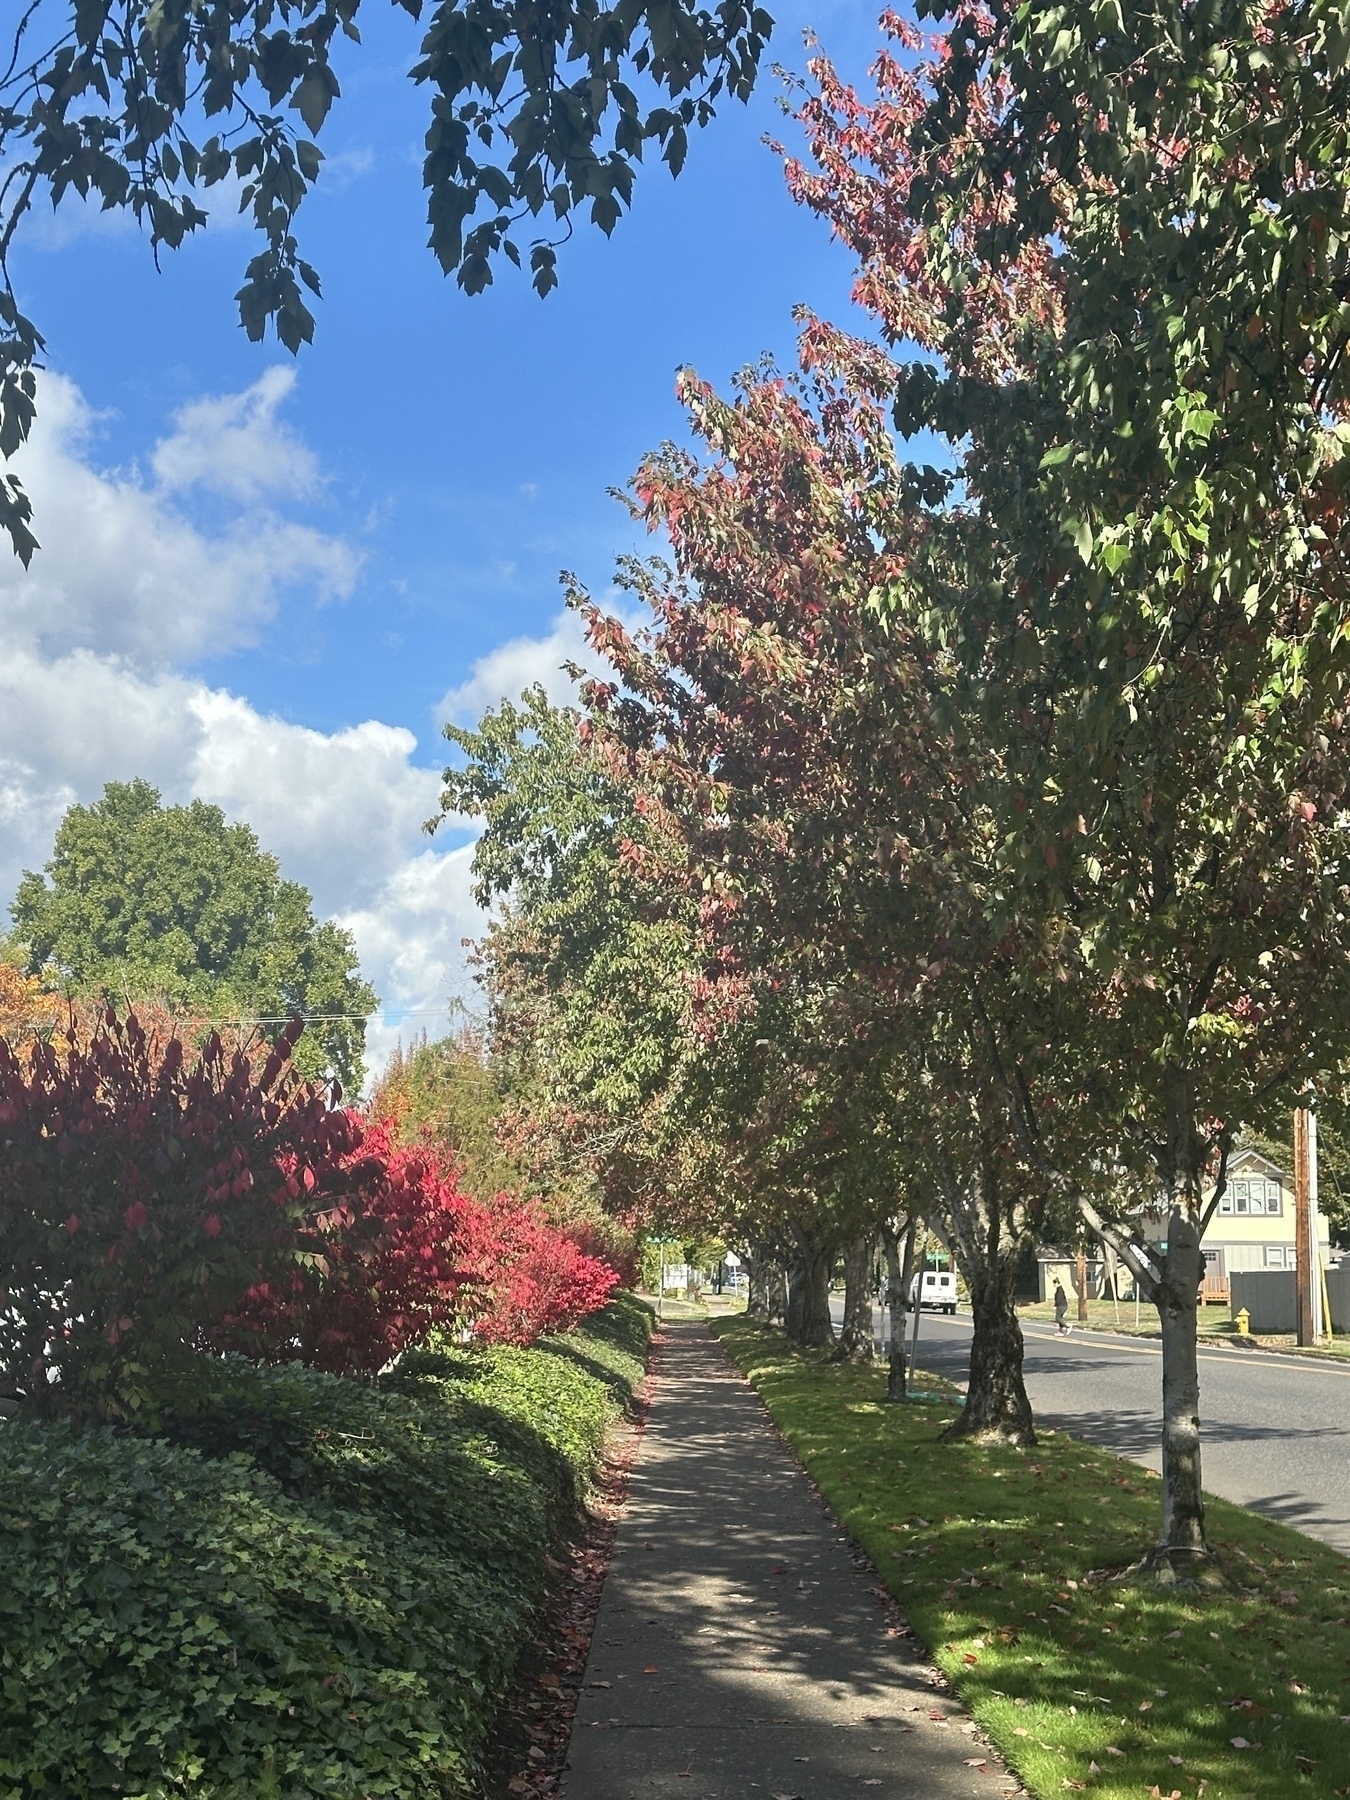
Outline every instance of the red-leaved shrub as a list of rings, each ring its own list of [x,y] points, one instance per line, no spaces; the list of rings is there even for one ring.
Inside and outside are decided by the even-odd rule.
[[[120,1022],[110,1009],[91,1029],[78,1019],[56,1042],[0,1043],[0,1391],[34,1414],[153,1420],[167,1379],[205,1348],[233,1348],[269,1360],[295,1358],[333,1372],[374,1372],[438,1327],[468,1327],[485,1342],[527,1344],[544,1332],[567,1329],[604,1303],[619,1277],[550,1221],[541,1206],[504,1193],[486,1205],[470,1200],[430,1147],[398,1145],[391,1120],[369,1124],[296,1076],[289,1059],[301,1027],[289,1027],[273,1050],[227,1049],[217,1034],[191,1054],[171,1026],[147,1032],[133,1013]]]
[[[38,1415],[62,1412],[90,1419],[153,1416],[158,1383],[167,1370],[190,1360],[208,1324],[251,1285],[279,1277],[295,1262],[297,1237],[327,1196],[342,1193],[346,1160],[360,1139],[354,1119],[331,1106],[326,1091],[299,1081],[289,1061],[300,1027],[287,1028],[274,1050],[228,1052],[217,1034],[190,1056],[178,1037],[147,1033],[133,1013],[121,1021],[109,1010],[89,1032],[76,1025],[54,1042],[0,1043],[0,1386]]]
[[[224,1321],[216,1341],[267,1360],[296,1359],[330,1372],[376,1372],[405,1349],[422,1341],[434,1326],[456,1322],[466,1281],[475,1278],[466,1267],[471,1206],[429,1150],[396,1145],[388,1120],[367,1126],[350,1114],[354,1144],[337,1171],[342,1191],[300,1236],[301,1261],[282,1278],[255,1285]]]
[[[549,1332],[569,1330],[582,1318],[604,1305],[620,1279],[614,1267],[582,1250],[566,1231],[552,1224],[540,1205],[503,1192],[487,1205],[470,1204],[464,1262],[479,1282],[467,1302],[473,1335],[483,1342],[524,1345]]]

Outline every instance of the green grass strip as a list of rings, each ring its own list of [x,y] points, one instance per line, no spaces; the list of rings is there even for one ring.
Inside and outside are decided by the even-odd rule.
[[[1036,1451],[937,1442],[957,1404],[886,1405],[884,1372],[827,1364],[820,1353],[795,1351],[777,1333],[735,1318],[713,1324],[845,1527],[868,1554],[958,1696],[1038,1800],[1082,1790],[1115,1800],[1204,1795],[1207,1800],[1330,1800],[1350,1794],[1350,1562],[1300,1534],[1212,1496],[1207,1502],[1210,1535],[1234,1580],[1236,1591],[1203,1597],[1101,1582],[1091,1573],[1127,1565],[1157,1537],[1161,1486],[1151,1471],[1054,1431],[1043,1431]]]

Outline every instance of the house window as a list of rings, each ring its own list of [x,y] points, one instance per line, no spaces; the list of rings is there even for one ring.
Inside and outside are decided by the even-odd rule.
[[[1294,1268],[1296,1255],[1295,1245],[1269,1244],[1264,1247],[1264,1261],[1267,1268],[1275,1269]]]
[[[1282,1190],[1279,1182],[1244,1177],[1229,1183],[1220,1203],[1220,1214],[1230,1216],[1280,1216],[1282,1209]]]

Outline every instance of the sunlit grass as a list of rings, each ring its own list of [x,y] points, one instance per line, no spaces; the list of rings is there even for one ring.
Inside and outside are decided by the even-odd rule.
[[[1204,1794],[1210,1800],[1327,1800],[1350,1793],[1350,1563],[1330,1549],[1234,1505],[1209,1500],[1209,1529],[1234,1582],[1234,1591],[1201,1597],[1103,1581],[1099,1573],[1128,1566],[1157,1536],[1161,1485],[1150,1471],[1054,1432],[1032,1452],[936,1442],[955,1405],[886,1406],[884,1372],[826,1364],[819,1354],[793,1352],[778,1334],[737,1319],[714,1325],[846,1527],[871,1557],[935,1662],[1038,1800],[1081,1790],[1120,1800]]]

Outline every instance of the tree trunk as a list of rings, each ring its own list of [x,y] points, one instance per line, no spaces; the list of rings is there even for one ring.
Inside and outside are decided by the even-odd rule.
[[[1211,1554],[1206,1538],[1202,1488],[1197,1341],[1197,1299],[1203,1266],[1198,1229],[1187,1215],[1176,1209],[1168,1221],[1168,1243],[1162,1282],[1155,1299],[1161,1323],[1163,1362],[1163,1528],[1161,1541],[1146,1562],[1162,1582],[1203,1578]]]
[[[790,1342],[800,1342],[806,1278],[806,1266],[801,1260],[794,1260],[789,1263],[786,1273],[786,1301],[784,1317],[784,1331]]]
[[[1088,1324],[1089,1318],[1087,1283],[1087,1262],[1086,1251],[1080,1248],[1076,1254],[1074,1280],[1077,1299],[1077,1319],[1082,1324]]]
[[[761,1253],[752,1246],[747,1253],[749,1267],[748,1272],[748,1286],[747,1317],[765,1323],[770,1319],[769,1302],[769,1265]]]
[[[834,1259],[833,1248],[823,1250],[811,1245],[805,1245],[793,1262],[789,1271],[786,1322],[785,1329],[789,1340],[806,1347],[823,1347],[835,1341],[829,1310],[829,1281]]]
[[[967,1395],[963,1411],[943,1435],[950,1439],[970,1437],[980,1441],[997,1441],[1028,1447],[1036,1443],[1032,1412],[1023,1381],[1023,1338],[1015,1309],[1016,1263],[1010,1258],[971,1267],[965,1271],[971,1295],[974,1324]]]
[[[876,1235],[869,1233],[851,1243],[845,1254],[845,1299],[843,1324],[832,1360],[871,1365],[875,1360],[873,1321],[873,1261]]]
[[[767,1280],[767,1318],[770,1323],[785,1324],[788,1301],[786,1277],[780,1264],[773,1262],[768,1265]]]
[[[889,1225],[883,1226],[887,1273],[886,1297],[890,1324],[890,1351],[888,1365],[887,1402],[904,1403],[907,1397],[905,1337],[909,1288],[912,1277],[917,1220],[910,1218],[904,1238],[902,1259],[899,1238]]]

